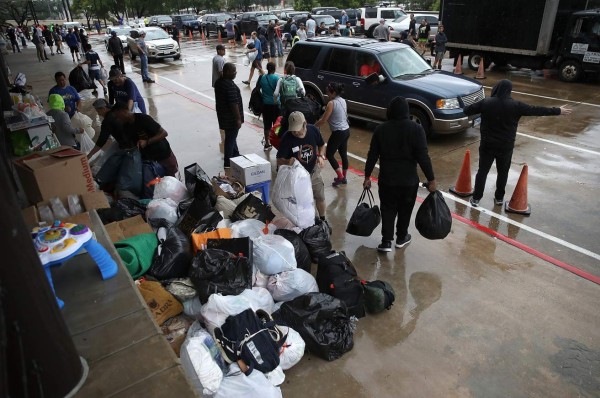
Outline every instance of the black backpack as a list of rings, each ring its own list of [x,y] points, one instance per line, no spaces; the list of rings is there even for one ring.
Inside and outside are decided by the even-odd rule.
[[[222,326],[215,328],[214,333],[215,339],[220,347],[224,359],[231,364],[241,359],[248,367],[267,373],[272,371],[279,366],[280,361],[279,352],[287,337],[277,327],[271,316],[263,310],[259,310],[255,313],[252,309],[248,309],[239,314],[229,316]]]
[[[390,309],[395,300],[395,292],[392,286],[384,281],[376,280],[374,281],[362,281],[365,293],[365,307],[368,312],[374,314]]]
[[[252,91],[251,94],[248,107],[251,112],[256,116],[260,116],[262,113],[264,108],[264,104],[260,87],[260,83],[262,76],[260,76],[258,80],[256,85]]]
[[[341,252],[333,252],[326,256],[319,258],[316,279],[318,286],[320,292],[330,294],[330,285],[337,280],[345,280],[354,279],[358,276],[356,270],[350,260],[346,256],[342,250]]]
[[[356,316],[357,318],[361,318],[365,316],[365,305],[364,288],[361,281],[353,278],[349,279],[344,279],[340,277],[330,284],[329,289],[329,294],[338,299],[346,304],[349,316]]]

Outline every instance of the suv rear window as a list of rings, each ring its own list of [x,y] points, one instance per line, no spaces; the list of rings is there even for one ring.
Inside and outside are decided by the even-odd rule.
[[[298,46],[294,46],[292,53],[293,62],[296,68],[304,68],[309,69],[311,68],[321,49],[321,47],[305,45],[305,46],[302,45]]]

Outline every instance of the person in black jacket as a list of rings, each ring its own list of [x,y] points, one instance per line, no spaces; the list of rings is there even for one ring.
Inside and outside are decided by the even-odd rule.
[[[419,181],[416,167],[417,162],[428,181],[427,188],[431,193],[436,191],[436,183],[432,166],[428,151],[425,130],[418,124],[409,119],[409,108],[406,99],[402,97],[395,97],[387,108],[387,120],[376,128],[372,137],[365,167],[363,187],[367,190],[371,188],[371,174],[378,159],[380,164],[379,177],[378,181],[381,206],[382,226],[382,243],[376,248],[381,252],[391,252],[394,233],[394,222],[397,217],[396,226],[396,248],[404,248],[411,240],[411,235],[407,233],[412,212],[416,199]]]
[[[108,47],[107,49],[109,54],[113,57],[114,63],[124,75],[125,72],[123,59],[123,55],[124,51],[122,43],[120,39],[117,35],[117,31],[111,31],[111,37],[108,41]]]
[[[510,80],[502,79],[494,86],[490,97],[464,108],[464,113],[469,116],[481,113],[481,124],[480,128],[481,138],[479,150],[479,164],[476,176],[474,192],[470,202],[473,207],[478,207],[483,194],[488,173],[495,159],[496,162],[497,176],[494,203],[498,206],[502,205],[509,172],[519,119],[523,116],[540,116],[567,115],[572,112],[565,104],[559,108],[533,106],[511,99],[512,84]]]

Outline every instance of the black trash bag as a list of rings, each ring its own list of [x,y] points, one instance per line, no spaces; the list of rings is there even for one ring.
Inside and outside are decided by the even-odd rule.
[[[373,205],[374,200],[373,195],[370,189],[364,189],[359,199],[357,206],[352,215],[346,228],[346,232],[352,235],[369,237],[381,221],[381,215],[379,207],[377,205]],[[365,196],[368,198],[369,203],[364,202]]]
[[[297,111],[303,113],[308,124],[314,124],[319,119],[323,112],[320,104],[310,98],[305,96],[305,97],[286,100],[283,112],[280,132],[285,133],[288,129],[289,115],[293,112]]]
[[[120,209],[112,206],[110,208],[106,208],[96,209],[97,213],[101,220],[104,226],[113,222],[122,221],[125,217],[124,212]]]
[[[214,207],[216,203],[216,194],[210,178],[198,164],[195,163],[184,168],[184,175],[186,187],[191,196],[198,199],[206,204],[210,208]]]
[[[147,222],[153,230],[156,231],[160,228],[172,228],[173,224],[169,221],[163,218],[153,218],[148,220]]]
[[[207,239],[206,247],[210,249],[217,249],[224,250],[231,253],[248,258],[250,264],[253,264],[253,242],[250,238],[246,237],[239,238],[215,239]]]
[[[415,222],[415,226],[422,236],[430,240],[443,239],[448,235],[451,229],[452,221],[452,216],[450,210],[445,201],[440,190],[429,194],[420,207],[416,215]]]
[[[152,264],[147,273],[158,280],[162,280],[174,278],[182,278],[188,275],[193,255],[189,237],[177,228],[160,228],[156,235],[159,239],[159,243],[154,255]],[[164,239],[161,239],[161,233],[165,233]]]
[[[190,236],[194,231],[203,232],[211,228],[215,228],[219,222],[224,218],[213,208],[207,206],[205,201],[194,198],[183,214],[181,212],[179,219],[174,224],[188,236]]]
[[[286,325],[298,332],[305,341],[307,350],[312,353],[326,360],[331,361],[340,358],[343,354],[353,349],[353,335],[355,328],[355,322],[351,320],[344,303],[328,294],[312,292],[302,295],[290,301],[284,302],[278,310],[271,315],[277,323]]]
[[[311,268],[312,264],[310,252],[300,236],[293,230],[281,229],[277,229],[274,233],[275,235],[279,235],[283,237],[290,242],[291,242],[294,248],[295,257],[297,262],[297,267],[309,273],[311,272]]]
[[[248,219],[254,219],[264,222],[262,223],[270,222],[275,216],[271,210],[270,206],[266,204],[260,199],[254,195],[250,194],[236,207],[230,218],[232,222]]]
[[[78,92],[88,89],[96,89],[97,87],[90,78],[83,68],[77,65],[70,73],[68,78],[70,86],[74,87]]]
[[[303,230],[300,234],[301,237],[308,249],[312,259],[317,260],[321,257],[329,255],[333,249],[330,241],[331,231],[328,223],[324,220],[317,219],[314,225]]]
[[[195,199],[195,198],[191,197],[193,198],[186,199],[178,203],[177,212],[180,217],[185,214],[185,213],[187,210],[191,205]]]
[[[250,289],[252,285],[252,265],[248,258],[238,256],[223,250],[215,249],[207,249],[199,251],[193,259],[189,275],[198,292],[199,298],[202,304],[206,303],[210,295],[214,293],[219,293],[223,295],[238,295],[245,289]]]
[[[137,215],[141,215],[145,221],[146,217],[145,215],[146,211],[146,205],[142,204],[138,200],[130,198],[121,198],[114,202],[111,206],[112,207],[113,205],[117,208],[123,211],[124,219],[134,217]]]

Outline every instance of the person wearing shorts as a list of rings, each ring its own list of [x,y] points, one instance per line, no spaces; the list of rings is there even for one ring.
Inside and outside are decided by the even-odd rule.
[[[108,93],[105,80],[101,77],[101,68],[103,68],[103,64],[99,56],[96,52],[92,50],[92,46],[89,44],[85,44],[85,60],[80,65],[88,64],[88,74],[93,83],[94,79],[99,82],[103,88],[105,97]],[[97,94],[96,88],[93,92],[93,95]]]
[[[424,19],[423,19],[418,29],[418,45],[422,55],[425,53],[428,40],[429,37],[430,27],[426,20]]]
[[[241,82],[247,85],[250,85],[254,74],[255,69],[259,69],[258,70],[261,76],[265,73],[262,67],[263,51],[261,42],[258,38],[257,32],[255,31],[251,33],[251,37],[254,43],[254,48],[249,49],[245,54],[250,54],[248,53],[256,52],[256,57],[252,63],[250,72],[248,80]]]
[[[443,25],[438,26],[438,32],[435,37],[434,43],[435,49],[435,60],[433,66],[434,70],[437,64],[437,70],[441,70],[442,61],[444,57],[446,50],[447,37],[445,33],[445,29]]]
[[[68,29],[68,33],[65,38],[65,42],[66,42],[70,50],[72,56],[73,62],[79,61],[80,60],[79,51],[79,42],[76,35],[75,34],[72,29]]]
[[[231,47],[231,48],[235,48],[236,45],[235,40],[235,27],[231,17],[230,17],[225,25],[225,27],[228,41]]]

